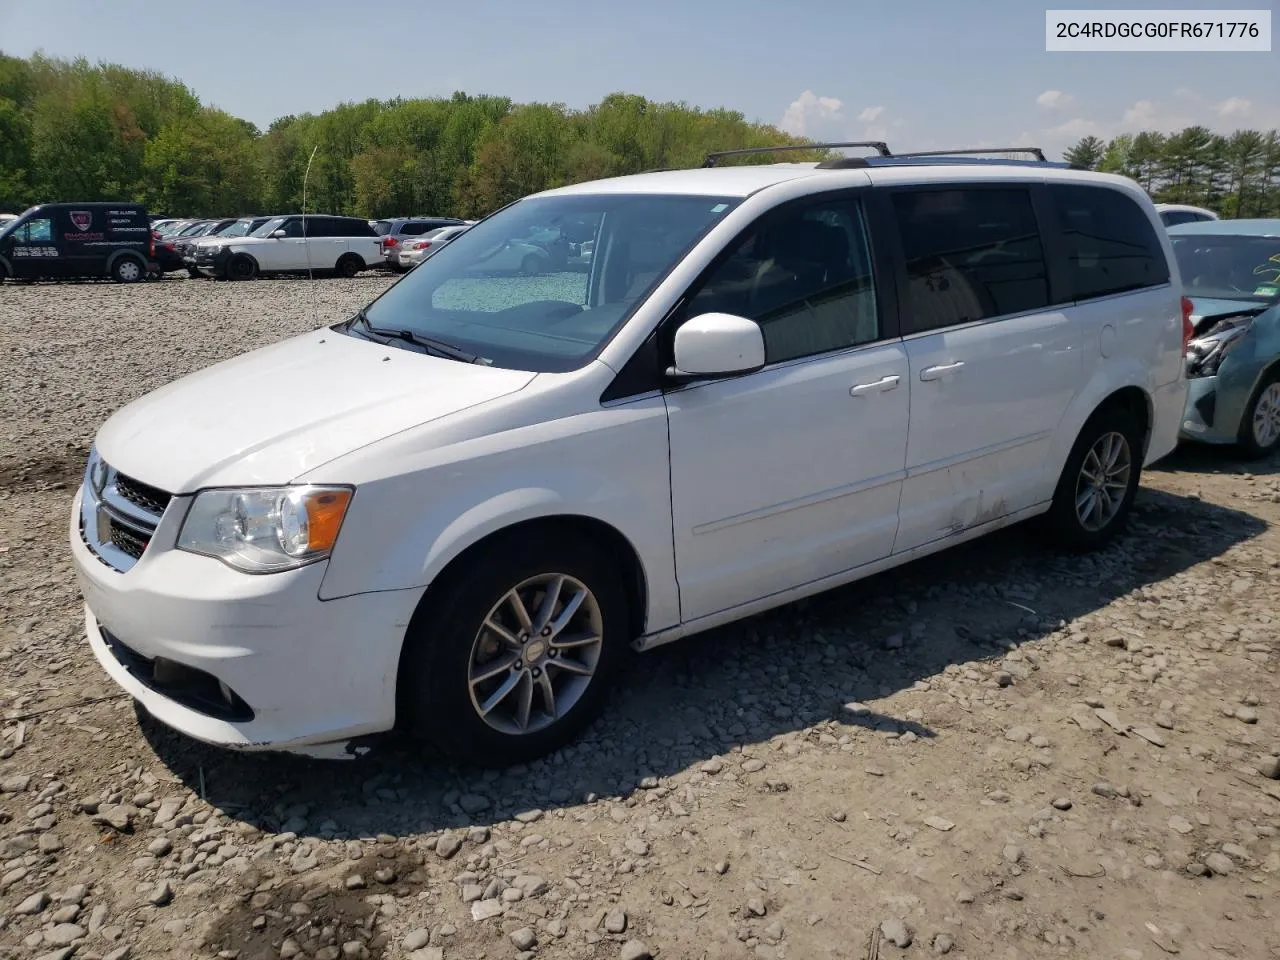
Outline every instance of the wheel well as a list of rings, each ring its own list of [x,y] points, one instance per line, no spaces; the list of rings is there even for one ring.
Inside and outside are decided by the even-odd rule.
[[[1143,435],[1143,450],[1144,458],[1150,442],[1153,413],[1150,399],[1144,390],[1136,386],[1127,386],[1109,395],[1097,407],[1091,417],[1105,410],[1120,408],[1131,414],[1137,421],[1141,427]]]
[[[605,548],[619,563],[627,596],[631,637],[639,636],[644,630],[647,606],[647,587],[642,565],[634,548],[626,537],[610,525],[592,518],[570,515],[559,515],[520,522],[492,533],[468,547],[450,561],[432,581],[417,604],[408,631],[412,632],[433,602],[449,593],[453,582],[462,572],[470,560],[505,539],[517,537],[550,537],[572,533],[591,540]],[[400,682],[404,672],[400,669],[397,678],[396,700],[397,726],[404,714],[402,699],[405,691]],[[401,666],[409,644],[403,642],[401,654]]]
[[[520,522],[490,534],[465,549],[450,561],[432,581],[419,602],[415,618],[436,596],[448,591],[450,583],[473,557],[505,539],[519,537],[550,537],[571,533],[592,541],[607,550],[619,565],[627,596],[631,637],[642,635],[645,625],[648,599],[646,578],[638,555],[631,543],[623,534],[605,522],[588,517],[572,515],[558,515]]]

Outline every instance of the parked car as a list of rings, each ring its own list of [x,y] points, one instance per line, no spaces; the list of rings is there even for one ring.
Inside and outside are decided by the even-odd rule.
[[[436,253],[452,240],[470,228],[469,223],[455,226],[443,227],[429,232],[417,239],[406,240],[397,247],[397,266],[402,271],[410,269]]]
[[[1155,206],[1165,226],[1173,226],[1177,224],[1219,220],[1218,214],[1208,209],[1191,205],[1162,203]]]
[[[191,240],[180,240],[177,245],[184,265],[191,277],[204,276],[197,267],[195,261],[196,243],[203,237],[214,237],[224,240],[246,237],[275,217],[268,215],[220,221],[221,228],[209,231]]]
[[[1181,432],[1184,438],[1219,444],[1235,444],[1240,452],[1251,458],[1263,458],[1280,448],[1280,219],[1198,221],[1168,228],[1186,295],[1192,299],[1194,332],[1188,348],[1189,395]]]
[[[264,274],[316,271],[331,272],[350,277],[380,262],[381,258],[377,234],[364,218],[328,215],[308,214],[277,217],[265,223],[247,236],[235,238],[209,238],[198,242],[195,249],[195,266],[204,275],[237,280],[248,280]]]
[[[187,268],[189,274],[194,277],[200,275],[194,268],[192,264],[194,244],[204,237],[220,237],[226,229],[239,222],[239,218],[222,218],[205,221],[194,231],[184,231],[177,239],[174,245],[174,250],[182,264]]]
[[[411,238],[420,237],[441,227],[461,225],[466,222],[455,218],[433,217],[386,219],[374,222],[374,228],[380,238],[381,255],[385,263],[394,270],[399,270],[398,255],[400,247]]]
[[[1097,549],[1123,528],[1144,467],[1174,449],[1187,393],[1184,353],[1189,325],[1170,242],[1149,197],[1132,180],[1045,163],[893,156],[843,160],[674,170],[571,185],[521,199],[467,230],[351,317],[175,381],[119,410],[97,431],[69,526],[90,648],[110,677],[164,723],[215,745],[350,757],[364,737],[400,725],[468,764],[499,766],[541,755],[571,740],[603,704],[629,644],[642,650],[775,607],[1033,518],[1070,549]],[[591,222],[597,234],[590,273],[493,274],[494,254],[572,218]]]
[[[168,233],[160,233],[156,238],[154,244],[154,258],[161,273],[176,271],[184,268],[183,255],[179,245],[185,240],[202,235],[214,221],[202,220],[187,220]]]
[[[123,284],[145,279],[154,266],[154,244],[145,208],[135,204],[108,202],[50,203],[33,207],[0,229],[0,281],[9,277],[29,279],[44,278],[109,277]]]

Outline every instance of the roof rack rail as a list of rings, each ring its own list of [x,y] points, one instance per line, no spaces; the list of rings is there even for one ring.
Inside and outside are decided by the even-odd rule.
[[[938,157],[975,155],[991,153],[1029,153],[1041,162],[1049,162],[1040,147],[1012,147],[1005,148],[965,149],[909,152],[895,154],[896,157]]]
[[[887,143],[880,141],[864,141],[859,142],[820,143],[749,148],[721,151],[709,153],[704,160],[703,167],[714,167],[719,159],[726,157],[788,151],[812,151],[841,148],[873,148],[882,156],[891,156]]]

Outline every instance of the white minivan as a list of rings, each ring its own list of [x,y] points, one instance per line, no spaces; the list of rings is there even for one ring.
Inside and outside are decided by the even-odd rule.
[[[656,172],[568,186],[525,198],[478,223],[346,321],[234,358],[160,388],[116,412],[98,431],[69,526],[91,648],[107,673],[160,721],[201,740],[229,747],[351,756],[364,736],[402,726],[467,764],[503,765],[545,754],[576,736],[598,708],[627,655],[837,586],[1033,517],[1068,548],[1097,548],[1122,528],[1144,466],[1173,450],[1184,406],[1187,317],[1169,241],[1149,198],[1133,181],[1038,161],[886,156]],[[590,231],[593,254],[531,272],[507,267],[513,243]]]

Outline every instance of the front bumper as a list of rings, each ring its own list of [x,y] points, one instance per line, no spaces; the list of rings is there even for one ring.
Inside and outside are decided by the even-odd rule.
[[[1180,439],[1189,440],[1212,444],[1233,444],[1237,442],[1238,423],[1231,422],[1220,408],[1218,376],[1188,379],[1188,394],[1179,434]]]
[[[415,590],[381,592],[328,601],[317,599],[326,564],[318,563],[288,572],[254,576],[239,573],[219,561],[172,548],[190,498],[174,498],[140,558],[125,572],[118,571],[91,549],[80,529],[84,487],[75,496],[69,533],[75,571],[85,602],[85,625],[90,647],[107,674],[159,721],[191,737],[218,746],[246,750],[278,750],[322,756],[344,756],[348,741],[394,727],[397,671],[402,640],[421,593]]]

